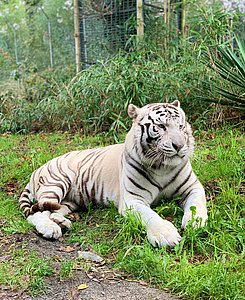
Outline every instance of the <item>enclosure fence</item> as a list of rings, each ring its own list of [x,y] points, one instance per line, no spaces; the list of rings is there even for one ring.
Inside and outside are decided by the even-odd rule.
[[[9,11],[6,1],[0,1],[0,81],[13,77],[21,76],[22,71],[26,73],[39,70],[69,66],[75,69],[75,51],[74,26],[74,8],[72,0],[37,2],[28,8],[24,2],[17,7]],[[161,43],[166,48],[170,40],[169,35],[163,33],[167,29],[177,37],[181,35],[188,35],[188,27],[186,20],[185,1],[175,0],[140,0],[76,0],[78,4],[78,28],[80,41],[79,50],[79,58],[81,62],[81,68],[86,68],[102,60],[106,60],[116,53],[119,49],[130,50],[130,40],[138,33],[139,19],[140,14],[137,14],[141,6],[144,29],[149,37],[153,36],[162,35]],[[160,20],[163,26],[158,26]]]

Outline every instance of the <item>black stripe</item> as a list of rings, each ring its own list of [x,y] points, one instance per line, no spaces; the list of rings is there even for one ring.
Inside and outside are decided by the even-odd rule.
[[[186,161],[186,162],[178,171],[177,169],[177,173],[166,183],[168,184],[164,184],[166,185],[162,188],[164,190],[167,186],[171,185],[179,175],[185,167],[187,165],[188,161]]]
[[[41,199],[43,197],[43,198],[52,199],[57,199],[60,203],[60,197],[56,192],[52,191],[45,191],[41,193],[39,198]],[[44,196],[46,194],[53,194],[53,196],[49,196],[51,195]]]
[[[186,197],[184,197],[179,201],[179,205],[182,205],[184,201],[188,198],[192,191],[191,189],[185,196]],[[183,193],[181,195],[185,193],[183,191]],[[186,191],[189,187],[185,190]]]
[[[182,195],[184,195],[189,188],[190,190],[184,198],[183,197],[181,201],[181,202],[185,201],[185,200],[189,195],[192,191],[192,189],[190,189],[192,185],[193,186],[198,180],[196,179],[193,183],[186,188],[180,195],[182,198]]]
[[[64,186],[60,183],[59,182],[55,183],[48,181],[48,180],[45,176],[45,181],[43,176],[42,175],[39,179],[39,182],[45,186],[46,187],[57,187],[61,189],[63,196],[62,194],[62,198],[63,198],[65,194],[65,190]]]
[[[21,209],[24,210],[24,208],[30,208],[30,202],[29,204],[25,203],[21,203],[20,206]]]
[[[132,195],[137,196],[135,197],[139,197],[143,199],[145,198],[143,196],[131,191],[126,188],[125,184],[124,183],[124,187],[126,191]]]
[[[103,199],[104,193],[104,182],[102,182],[101,192],[100,195],[99,199],[100,203],[103,203],[104,205],[104,197]]]
[[[32,202],[28,199],[29,200],[21,199],[19,203],[21,204],[24,203],[31,205]]]
[[[143,187],[134,181],[131,177],[127,176],[127,177],[131,182],[132,183],[138,188],[141,190],[147,191],[151,196],[152,198],[152,193],[148,190]]]
[[[71,181],[67,174],[62,170],[62,165],[59,160],[59,157],[57,160],[57,167],[60,172],[61,175],[68,181],[68,185],[67,189],[69,189],[71,185]],[[64,158],[67,156],[63,157]]]
[[[80,172],[81,168],[88,162],[89,162],[92,157],[97,153],[98,149],[95,149],[95,151],[88,153],[80,162],[79,160],[78,167],[78,172]]]
[[[78,207],[77,206],[74,202],[68,202],[70,203],[66,202],[61,202],[61,204],[67,206],[68,208],[71,212],[75,211]]]
[[[147,180],[151,183],[150,184],[154,186],[160,190],[163,188],[151,180],[145,171],[137,167],[133,164],[130,162],[127,163],[133,168],[141,175]]]
[[[133,158],[129,152],[126,152],[125,155],[126,160],[128,155],[129,159],[130,159],[134,162],[139,166],[140,166],[140,168],[144,169],[144,167],[141,163],[141,162],[138,161],[134,158]],[[138,149],[136,149],[136,153],[138,157],[139,156],[138,151]]]
[[[144,133],[145,129],[144,131],[144,125],[140,124],[139,124],[141,128],[141,133],[140,142],[142,142]]]
[[[180,189],[187,183],[190,178],[192,174],[192,169],[186,179],[182,182],[183,183],[179,185],[173,194],[173,195],[177,194]]]
[[[67,190],[68,190],[70,186],[69,183],[67,183],[64,179],[64,178],[61,178],[57,173],[56,175],[52,169],[52,164],[49,162],[47,166],[47,169],[49,173],[50,178],[56,181],[60,181],[64,183],[66,186]],[[56,161],[56,166],[60,175],[62,175],[60,171],[60,168],[58,164],[58,158]],[[68,177],[66,175],[65,177],[70,181]],[[71,185],[71,182],[70,183]]]
[[[97,203],[95,195],[95,184],[93,184],[90,192],[90,201],[91,201],[93,205],[96,205]]]
[[[155,126],[156,124],[153,118],[149,115],[148,114],[148,118]]]

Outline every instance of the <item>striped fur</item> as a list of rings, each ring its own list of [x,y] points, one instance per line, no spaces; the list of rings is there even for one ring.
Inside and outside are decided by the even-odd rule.
[[[133,125],[127,136],[124,144],[111,145],[103,148],[74,151],[53,159],[42,166],[33,173],[29,182],[22,194],[19,201],[21,207],[28,219],[45,238],[58,238],[62,235],[61,227],[69,227],[71,222],[64,217],[71,212],[88,207],[89,203],[107,205],[112,200],[121,214],[125,215],[129,209],[140,217],[147,229],[147,236],[152,245],[168,245],[172,246],[178,243],[181,238],[176,228],[169,222],[161,218],[149,206],[163,197],[172,197],[178,194],[181,198],[181,204],[184,210],[182,226],[186,227],[188,221],[192,220],[191,206],[196,206],[196,218],[200,218],[199,225],[203,225],[207,218],[206,202],[203,188],[192,170],[189,158],[194,148],[194,141],[190,126],[186,121],[184,111],[180,108],[178,100],[170,104],[164,103],[150,104],[140,108],[130,104],[128,110],[129,115],[133,120]]]

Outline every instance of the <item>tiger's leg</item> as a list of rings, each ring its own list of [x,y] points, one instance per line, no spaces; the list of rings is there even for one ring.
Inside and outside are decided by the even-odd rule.
[[[182,206],[184,210],[184,214],[182,220],[182,228],[186,228],[187,225],[189,221],[193,221],[192,224],[193,227],[200,227],[204,226],[206,221],[208,217],[207,212],[206,201],[205,192],[203,187],[199,181],[197,181],[194,186],[185,193],[182,197],[181,206]],[[192,209],[193,206],[193,211]]]
[[[146,226],[147,233],[147,237],[150,243],[154,246],[160,246],[158,247],[167,246],[173,246],[177,245],[180,241],[181,237],[176,228],[172,223],[168,221],[163,219],[155,212],[145,203],[141,200],[135,198],[135,200],[131,194],[131,198],[121,200],[119,207],[119,212],[124,215],[127,215],[128,212],[133,214],[137,217],[139,217],[142,224]]]
[[[62,236],[62,229],[69,229],[71,225],[71,221],[64,217],[66,215],[70,213],[72,211],[65,205],[60,205],[60,208],[54,212],[49,211],[45,210],[41,212],[40,211],[35,213],[27,218],[28,222],[35,226],[37,231],[44,237],[50,239],[52,238],[57,239]]]

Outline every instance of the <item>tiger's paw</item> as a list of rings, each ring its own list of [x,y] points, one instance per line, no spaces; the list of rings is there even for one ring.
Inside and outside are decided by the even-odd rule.
[[[38,212],[31,215],[27,217],[28,222],[35,226],[36,230],[45,238],[50,239],[57,239],[62,236],[62,234],[61,227],[55,223],[55,222],[50,219],[50,214],[52,214],[48,211],[43,211],[45,212]]]
[[[195,228],[199,228],[204,226],[208,218],[207,212],[206,209],[205,210],[196,212],[194,216],[193,217],[193,212],[191,211],[190,210],[185,212],[182,219],[182,225],[181,227],[185,229],[186,228],[188,223],[191,222],[192,222],[192,226]]]
[[[176,228],[172,223],[166,220],[160,220],[162,221],[152,224],[150,224],[147,229],[147,237],[149,241],[154,247],[158,246],[159,247],[166,246],[170,246],[172,247],[180,243],[181,237]]]
[[[71,221],[66,218],[62,215],[58,213],[51,213],[50,218],[53,221],[57,224],[63,229],[69,229],[71,226]]]

